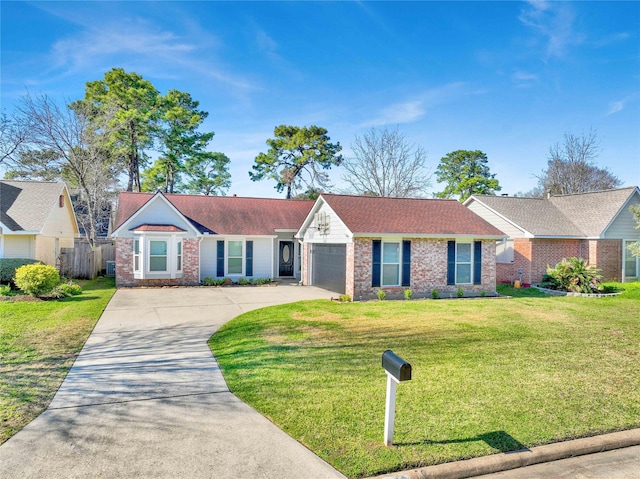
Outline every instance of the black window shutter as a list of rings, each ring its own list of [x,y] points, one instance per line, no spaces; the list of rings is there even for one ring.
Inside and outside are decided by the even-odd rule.
[[[402,243],[402,286],[410,286],[411,282],[411,240],[403,240]]]
[[[217,240],[217,277],[224,277],[224,240]]]
[[[246,276],[253,276],[253,241],[246,241]]]
[[[474,284],[481,284],[481,276],[482,254],[482,241],[475,241],[474,244]]]
[[[381,283],[381,240],[372,240],[372,287],[379,287]]]
[[[455,245],[455,241],[448,241],[448,254],[447,277],[447,285],[455,285],[455,256],[456,250]]]

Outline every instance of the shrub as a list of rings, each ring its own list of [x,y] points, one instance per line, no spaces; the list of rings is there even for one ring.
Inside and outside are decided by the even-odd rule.
[[[254,284],[260,285],[267,284],[271,283],[271,278],[257,278],[253,280],[254,282]]]
[[[571,257],[564,259],[556,264],[554,268],[547,266],[547,273],[543,278],[541,286],[570,292],[583,293],[596,293],[601,291],[601,287],[600,282],[602,279],[600,272],[594,265],[588,265],[586,260],[582,258]]]
[[[11,292],[11,289],[10,285],[0,285],[0,296],[9,296]]]
[[[202,280],[202,284],[206,286],[220,286],[224,284],[225,280],[224,278],[217,279],[215,278],[207,277]]]
[[[16,271],[14,281],[17,287],[26,293],[32,296],[37,296],[51,292],[60,281],[59,273],[53,266],[38,264],[30,264],[19,267]]]
[[[404,290],[404,296],[405,300],[411,300],[412,298],[412,291],[411,289],[408,289]]]
[[[435,288],[433,288],[431,293],[432,299],[439,299],[439,293],[437,289]]]
[[[482,291],[480,295],[482,298],[486,297],[486,292],[484,291]]]
[[[8,283],[12,281],[15,275],[16,269],[22,266],[29,264],[40,264],[40,262],[36,260],[31,259],[11,258],[0,258],[0,283]]]
[[[378,290],[377,295],[378,300],[383,301],[386,299],[386,295],[385,291],[381,290]]]
[[[55,287],[53,291],[55,293],[61,293],[64,297],[68,297],[78,295],[82,293],[82,288],[78,284],[71,282],[66,283],[62,283]]]
[[[464,291],[462,287],[458,287],[457,290],[457,296],[458,298],[462,298],[464,295]]]
[[[243,285],[248,285],[252,284],[252,281],[246,278],[242,277],[238,279],[238,284]]]
[[[351,297],[350,295],[346,294],[342,294],[340,295],[339,296],[339,300],[342,302],[350,302],[352,298]]]

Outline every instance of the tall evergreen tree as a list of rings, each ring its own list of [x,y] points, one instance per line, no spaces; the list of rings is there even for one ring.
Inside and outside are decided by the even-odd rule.
[[[119,161],[127,175],[127,191],[141,191],[140,172],[147,163],[148,157],[145,150],[151,148],[159,128],[158,123],[160,114],[159,105],[160,94],[154,86],[135,72],[127,73],[123,68],[114,68],[105,74],[104,79],[86,83],[85,98],[71,106],[75,108],[82,106],[85,111],[89,111],[93,120],[100,120],[109,114],[109,152]]]
[[[339,153],[342,148],[339,143],[331,143],[326,129],[318,126],[302,127],[279,125],[274,130],[274,138],[268,139],[266,143],[271,148],[265,153],[261,153],[255,158],[255,162],[249,175],[252,181],[258,181],[267,178],[276,180],[276,190],[280,192],[286,189],[286,198],[291,198],[293,193],[300,188],[303,183],[310,187],[317,187],[324,190],[328,187],[329,182],[328,175],[323,170],[342,164],[343,158]]]
[[[474,194],[493,194],[501,189],[498,181],[490,171],[486,154],[481,151],[456,150],[442,158],[436,170],[437,181],[446,185],[444,190],[435,195],[441,198],[450,198],[457,195],[461,202],[466,200],[470,196]]]

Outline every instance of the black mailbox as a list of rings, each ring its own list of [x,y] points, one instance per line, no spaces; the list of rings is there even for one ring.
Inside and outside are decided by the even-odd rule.
[[[410,364],[398,356],[390,350],[386,350],[382,356],[382,367],[399,382],[404,381],[411,380],[411,374],[412,368]]]

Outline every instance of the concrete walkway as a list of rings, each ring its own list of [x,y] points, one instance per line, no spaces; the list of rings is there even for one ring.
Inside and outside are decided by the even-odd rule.
[[[153,478],[344,478],[338,472],[230,393],[207,344],[209,337],[225,322],[242,313],[256,308],[306,299],[329,298],[332,294],[318,288],[281,285],[275,287],[237,288],[185,288],[118,290],[111,301],[48,409],[20,432],[0,447],[0,478]]]

